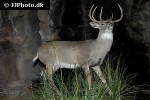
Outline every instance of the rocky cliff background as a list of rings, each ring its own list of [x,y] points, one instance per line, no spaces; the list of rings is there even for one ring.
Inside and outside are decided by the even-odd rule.
[[[88,12],[91,6],[94,4],[99,6],[99,10],[102,5],[104,8],[103,15],[103,19],[108,19],[111,15],[113,11],[115,19],[119,18],[120,14],[117,4],[118,2],[124,10],[124,16],[121,22],[115,24],[114,29],[114,40],[112,48],[109,54],[114,57],[122,54],[124,58],[125,63],[128,67],[128,72],[132,74],[137,73],[138,76],[134,79],[132,83],[133,85],[144,84],[150,84],[150,22],[150,0],[50,0],[50,10],[0,10],[0,100],[21,100],[25,99],[24,96],[18,96],[18,94],[26,93],[23,95],[31,95],[29,87],[32,85],[32,80],[36,80],[40,72],[41,68],[40,66],[34,67],[33,66],[32,60],[36,54],[37,49],[43,43],[55,40],[64,40],[68,41],[79,40],[93,39],[97,37],[98,30],[92,28],[89,24],[90,20],[88,16]],[[100,11],[96,11],[96,15],[98,15]]]

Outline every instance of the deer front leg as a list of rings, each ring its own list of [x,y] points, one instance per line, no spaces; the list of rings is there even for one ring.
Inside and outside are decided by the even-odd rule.
[[[102,73],[100,66],[96,65],[98,66],[92,67],[92,68],[99,77],[105,86],[110,96],[111,94],[112,96],[112,91],[110,89],[107,83],[106,84],[106,80]]]
[[[62,95],[62,94],[58,89],[55,84],[53,80],[53,74],[56,70],[53,69],[53,65],[49,66],[48,65],[47,69],[50,81],[52,87],[54,91],[58,93],[58,95]]]
[[[92,82],[92,78],[89,67],[89,64],[85,64],[87,65],[83,65],[82,68],[85,74],[86,79],[88,84],[89,90],[91,88]]]

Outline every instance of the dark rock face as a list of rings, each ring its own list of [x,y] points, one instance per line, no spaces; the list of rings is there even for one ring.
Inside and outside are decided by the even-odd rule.
[[[149,77],[150,79],[150,19],[150,1],[148,0],[91,0],[50,0],[50,10],[44,10],[32,11],[26,10],[22,11],[18,10],[8,11],[0,11],[0,100],[23,100],[23,99],[27,100],[30,98],[24,98],[18,95],[21,93],[18,91],[26,91],[26,95],[30,97],[30,92],[31,80],[36,79],[40,71],[40,66],[33,67],[32,59],[33,59],[39,46],[44,42],[55,40],[80,40],[93,39],[97,37],[98,30],[92,28],[89,24],[90,20],[88,16],[88,12],[91,6],[95,4],[99,6],[99,8],[96,12],[95,16],[97,20],[100,10],[101,5],[104,7],[103,14],[103,19],[109,18],[113,11],[114,19],[119,18],[120,14],[117,4],[117,2],[121,5],[124,11],[124,17],[122,21],[114,25],[114,39],[113,46],[109,54],[113,56],[117,56],[121,53],[124,53],[124,57],[125,63],[128,67],[128,71],[133,74],[136,73],[139,75],[133,80],[133,84],[149,84],[150,82]],[[15,96],[10,95],[14,91]],[[20,88],[24,86],[26,88]],[[1,94],[2,91],[5,94]]]
[[[28,81],[37,77],[34,76],[36,76],[34,72],[35,72],[32,66],[32,59],[36,53],[36,51],[39,46],[41,42],[40,40],[40,36],[38,31],[39,27],[38,24],[37,13],[33,11],[29,11],[25,10],[27,11],[1,11],[1,20],[2,20],[0,24],[0,50],[0,85],[1,91],[0,98],[2,95],[3,99],[5,100],[4,98],[8,98],[8,100],[10,100],[9,97],[12,98],[13,98],[12,92],[14,92],[15,97],[14,98],[21,98],[16,96],[21,94],[21,92],[26,91],[27,94],[30,95],[28,88],[31,84],[32,83],[28,84],[24,81]],[[11,99],[14,100],[18,100],[16,99]],[[28,100],[30,98],[26,99]],[[21,88],[24,87],[26,88]],[[29,97],[31,96],[26,96]]]
[[[148,47],[150,43],[150,34],[149,36],[150,28],[149,26],[150,22],[149,20],[150,16],[149,12],[150,10],[150,6],[149,8],[150,1],[146,2],[142,2],[143,1],[142,0],[138,0],[136,1],[142,1],[136,4],[135,6],[134,3],[132,4],[128,7],[125,8],[129,8],[124,11],[128,13],[125,13],[126,22],[125,24],[127,31],[127,32],[129,36],[130,37],[135,41],[145,44]]]
[[[132,72],[136,72],[139,74],[139,78],[143,80],[139,82],[142,83],[150,83],[149,79],[150,77],[150,71],[149,73],[150,67],[150,33],[150,26],[149,28],[150,22],[150,5],[150,1],[146,0],[135,0],[137,1],[128,0],[122,1],[120,0],[121,3],[123,8],[124,8],[124,20],[123,24],[125,32],[124,34],[125,34],[129,37],[123,41],[125,42],[125,40],[129,40],[125,44],[129,50],[129,53],[127,58],[127,62],[129,66],[132,70]],[[143,78],[144,76],[144,80]]]

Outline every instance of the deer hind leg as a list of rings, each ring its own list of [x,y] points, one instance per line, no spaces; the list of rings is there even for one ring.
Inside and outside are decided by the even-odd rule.
[[[106,80],[101,70],[100,66],[94,66],[96,67],[92,67],[92,68],[99,77],[105,86],[107,91],[108,91],[109,95],[112,95],[112,93],[107,83],[106,84]]]
[[[89,90],[91,88],[92,82],[92,77],[90,72],[89,65],[87,64],[85,65],[83,65],[82,68],[85,74],[86,80],[88,84]]]
[[[62,94],[58,89],[55,84],[53,80],[53,74],[56,70],[53,69],[54,65],[51,65],[47,67],[47,69],[50,81],[52,87],[54,91],[58,93],[58,95],[62,95]]]

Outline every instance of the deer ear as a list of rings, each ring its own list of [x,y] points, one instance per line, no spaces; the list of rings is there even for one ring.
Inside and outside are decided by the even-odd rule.
[[[90,22],[89,24],[94,28],[98,28],[99,25],[95,22]]]

